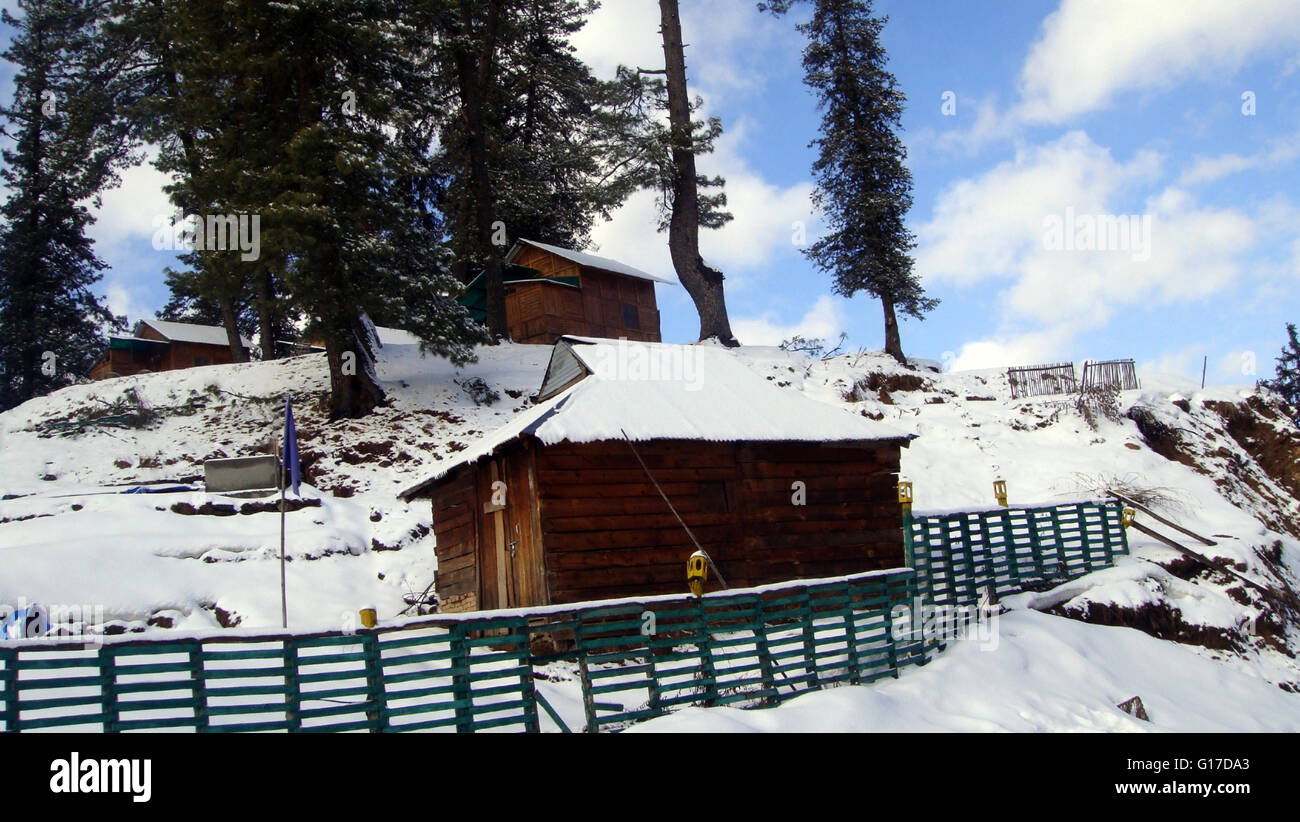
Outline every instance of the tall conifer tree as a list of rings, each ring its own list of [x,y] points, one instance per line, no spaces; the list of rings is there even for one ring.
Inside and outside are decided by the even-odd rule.
[[[92,290],[104,267],[85,232],[94,220],[90,210],[126,155],[126,136],[113,128],[114,96],[122,91],[113,74],[115,59],[95,42],[102,22],[100,4],[75,0],[21,0],[18,17],[5,10],[2,19],[17,32],[3,56],[17,67],[13,101],[3,111],[6,133],[15,143],[3,152],[5,167],[0,174],[8,190],[0,233],[0,409],[6,409],[82,377],[104,348],[104,327],[119,324]]]
[[[812,20],[797,27],[808,39],[803,58],[806,84],[816,92],[822,114],[821,135],[810,144],[819,152],[812,168],[817,182],[814,198],[830,230],[804,253],[818,268],[832,276],[835,292],[848,298],[862,291],[879,298],[883,307],[886,353],[905,363],[897,317],[898,311],[921,320],[939,301],[926,296],[910,256],[916,241],[904,222],[911,205],[911,175],[905,164],[906,150],[898,134],[906,98],[893,75],[886,69],[887,55],[879,39],[887,18],[872,16],[871,0],[812,0]],[[789,9],[795,0],[776,0],[759,6],[780,14]]]

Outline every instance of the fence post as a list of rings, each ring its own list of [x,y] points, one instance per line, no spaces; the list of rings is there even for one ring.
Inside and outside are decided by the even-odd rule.
[[[805,673],[810,679],[809,690],[820,689],[820,682],[817,664],[817,652],[811,592],[808,588],[804,588],[801,593],[800,608],[805,665]]]
[[[450,638],[452,678],[452,692],[455,705],[456,729],[458,733],[471,733],[473,729],[473,718],[472,695],[470,676],[470,655],[465,639],[466,630],[464,623],[458,622],[450,627]]]
[[[1029,527],[1032,552],[1040,580],[1047,581],[1049,577],[1046,564],[1041,527],[1044,521],[1037,510],[1027,514],[1027,522]]]
[[[860,680],[860,664],[858,652],[856,625],[856,616],[854,608],[854,597],[855,591],[852,583],[846,582],[842,585],[845,598],[844,608],[842,612],[845,628],[846,654],[846,661],[849,671],[849,680],[851,684],[858,684]]]
[[[1064,534],[1059,515],[1059,508],[1053,506],[1050,510],[1050,519],[1052,523],[1052,529],[1057,550],[1059,564],[1058,569],[1066,580],[1070,578],[1069,558]]]
[[[369,707],[366,713],[370,726],[370,732],[375,733],[387,730],[389,717],[387,713],[386,694],[384,685],[378,633],[372,629],[368,629],[361,633],[367,685],[367,700]]]
[[[585,612],[577,612],[574,616],[574,632],[575,650],[577,655],[584,713],[586,721],[584,732],[589,733],[599,733],[599,721],[597,716],[594,695],[592,691],[593,684],[587,659],[588,652],[584,618]]]
[[[117,703],[116,682],[116,667],[113,646],[102,646],[99,650],[97,657],[101,695],[102,724],[104,733],[117,733],[119,729],[119,711]]]
[[[1108,517],[1107,522],[1113,524],[1113,528],[1108,529],[1118,544],[1117,553],[1127,555],[1129,551],[1127,540],[1127,534],[1123,519],[1123,503],[1117,500],[1111,500],[1107,505],[1107,510],[1113,514],[1113,519]]]
[[[18,680],[16,666],[19,651],[15,649],[2,649],[0,653],[0,660],[5,666],[0,672],[0,684],[3,688],[3,710],[0,714],[4,720],[5,732],[18,732],[20,728],[19,717]]]
[[[1080,503],[1075,506],[1079,539],[1081,543],[1081,553],[1083,560],[1083,572],[1088,573],[1092,571],[1094,566],[1092,558],[1091,541],[1088,534],[1087,513],[1087,507],[1084,503]]]
[[[201,640],[193,640],[189,645],[189,649],[187,654],[189,671],[192,679],[191,691],[194,702],[193,708],[197,733],[209,731],[210,721],[206,701],[206,685],[204,674],[202,644]]]
[[[971,603],[978,601],[979,595],[978,591],[976,562],[974,550],[972,544],[972,532],[970,526],[969,515],[959,514],[958,519],[963,547],[963,555],[968,575],[967,589],[966,596]],[[954,605],[964,604],[955,601]],[[956,593],[956,585],[953,592]]]
[[[717,670],[713,659],[712,636],[709,630],[707,616],[703,604],[703,597],[697,597],[695,602],[700,626],[699,630],[698,647],[700,652],[702,673],[705,681],[705,690],[702,705],[709,706],[715,705],[718,698]]]
[[[893,678],[898,678],[900,666],[898,661],[897,640],[895,635],[892,616],[893,610],[893,602],[892,579],[882,580],[880,587],[885,599],[883,614],[887,647],[887,665],[892,674]],[[913,585],[907,584],[904,590],[904,595],[909,603],[914,606],[917,601]]]
[[[530,627],[526,616],[517,627],[521,667],[519,675],[521,695],[524,705],[524,727],[526,733],[540,733],[540,724],[537,693],[533,677]]]
[[[767,632],[767,623],[763,598],[761,594],[755,597],[753,630],[755,639],[755,648],[759,659],[760,673],[763,691],[762,704],[767,705],[776,704],[779,700],[768,639]]]
[[[289,732],[296,732],[301,730],[301,693],[299,673],[299,652],[298,643],[294,637],[287,637],[282,642],[282,651],[284,668],[285,690],[285,712]]]
[[[1019,563],[1019,557],[1010,510],[1000,511],[1000,519],[1003,527],[1004,553],[1008,559],[1008,566],[1011,584],[1014,588],[1019,589],[1021,582]],[[996,592],[996,582],[993,588]]]

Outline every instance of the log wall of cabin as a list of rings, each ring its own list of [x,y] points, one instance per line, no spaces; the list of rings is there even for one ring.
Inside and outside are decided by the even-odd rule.
[[[661,342],[660,323],[653,282],[578,265],[560,256],[532,247],[524,247],[514,259],[514,263],[537,270],[545,277],[579,277],[579,288],[557,283],[514,283],[507,287],[506,307],[508,331],[514,342],[552,344],[563,334],[651,342]],[[635,329],[625,321],[624,305],[635,309],[637,320]]]
[[[435,574],[435,591],[439,597],[441,610],[449,612],[472,611],[478,608],[478,590],[477,547],[479,536],[480,507],[477,496],[475,464],[457,469],[436,486],[432,498],[432,510],[437,566]]]
[[[873,443],[865,447],[826,447],[810,443],[773,444],[704,443],[697,441],[657,441],[636,446],[653,474],[732,588],[792,579],[824,577],[903,565],[901,511],[895,499],[900,446],[896,442]],[[685,592],[685,562],[695,547],[639,465],[626,442],[580,444],[565,443],[538,448],[535,459],[540,519],[551,602],[559,603],[620,596]],[[794,505],[794,482],[804,482],[806,505]]]

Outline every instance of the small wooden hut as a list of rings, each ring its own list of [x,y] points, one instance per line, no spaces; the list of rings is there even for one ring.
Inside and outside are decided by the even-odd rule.
[[[654,283],[677,284],[675,279],[649,273],[615,260],[520,238],[504,257],[507,328],[511,340],[520,343],[554,344],[561,336],[572,335],[660,342],[660,323]],[[481,274],[469,283],[462,300],[479,321],[485,320],[485,294]]]
[[[772,384],[726,349],[564,337],[555,347],[536,405],[400,495],[406,500],[431,496],[438,565],[434,585],[445,612],[514,607],[685,591],[685,567],[695,544],[663,497],[669,500],[731,587],[836,575],[900,566],[904,564],[901,510],[895,499],[900,452],[912,436]]]
[[[216,326],[148,319],[137,322],[130,337],[114,336],[109,338],[109,347],[90,370],[89,376],[96,380],[112,377],[230,363],[234,362],[225,328]],[[246,357],[253,344],[250,339],[240,338]]]

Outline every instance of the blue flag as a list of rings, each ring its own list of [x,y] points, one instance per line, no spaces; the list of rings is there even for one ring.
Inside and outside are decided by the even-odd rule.
[[[299,495],[300,473],[298,448],[290,398],[286,395],[283,463],[285,469],[288,473],[290,484],[295,495]]]

